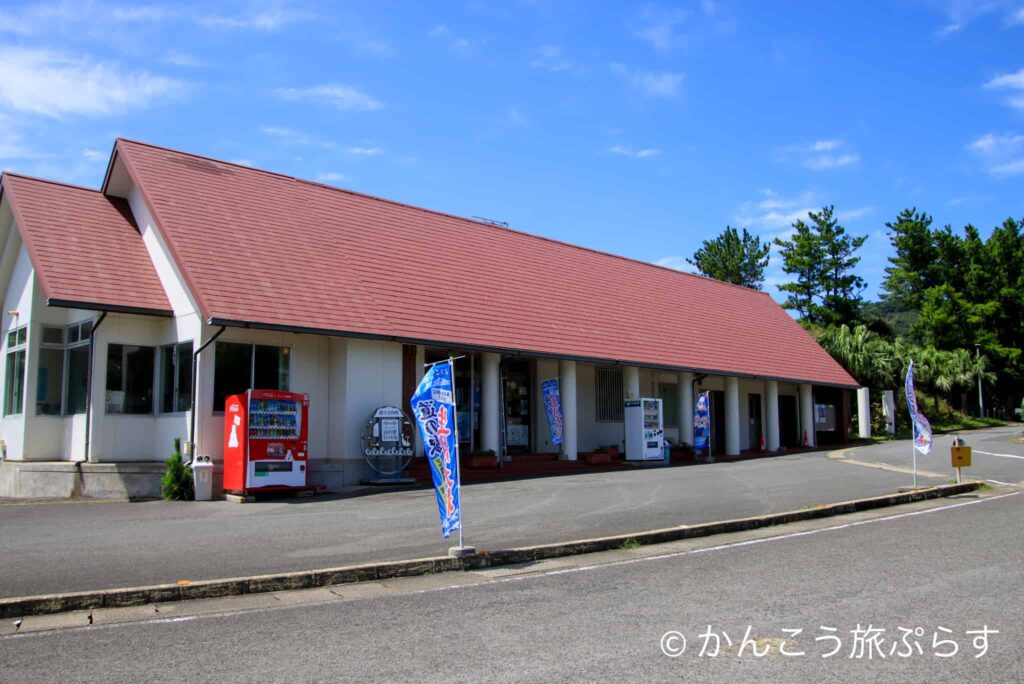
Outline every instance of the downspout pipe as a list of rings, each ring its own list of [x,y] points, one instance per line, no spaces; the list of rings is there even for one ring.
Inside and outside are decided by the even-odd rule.
[[[82,460],[92,462],[90,451],[91,435],[92,400],[93,390],[92,386],[94,363],[95,347],[95,333],[107,316],[107,312],[103,311],[99,317],[91,327],[89,335],[89,355],[87,367],[86,388],[86,420],[84,442],[84,456]]]
[[[220,326],[220,328],[193,353],[192,374],[192,400],[190,424],[189,445],[189,461],[193,460],[196,456],[195,451],[196,419],[198,404],[198,394],[199,390],[197,382],[198,376],[199,354],[211,344],[226,330],[226,326]]]

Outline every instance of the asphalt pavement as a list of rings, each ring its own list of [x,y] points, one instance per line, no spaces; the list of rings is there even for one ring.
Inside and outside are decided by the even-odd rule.
[[[763,533],[778,535],[740,541],[707,540],[695,549],[667,544],[659,555],[639,557],[624,549],[617,560],[494,579],[486,583],[429,585],[430,578],[409,578],[412,590],[388,595],[368,594],[325,603],[28,633],[0,639],[0,661],[11,681],[326,681],[453,682],[520,681],[997,682],[1019,681],[1024,663],[1024,569],[1024,493],[1007,487],[1008,494],[970,496],[837,519],[785,526]],[[748,635],[762,657],[742,644]],[[989,630],[985,644],[975,632]]]
[[[0,596],[17,596],[253,575],[445,554],[452,542],[441,539],[433,490],[419,489],[354,496],[332,496],[268,501],[242,505],[225,502],[72,503],[0,506]],[[464,485],[463,499],[466,542],[490,550],[744,517],[891,493],[912,481],[899,457],[909,441],[854,449],[849,456],[870,463],[890,461],[894,466],[864,467],[818,453],[770,457],[694,466],[620,471]],[[991,463],[980,455],[968,475],[1011,482],[1024,481],[1024,460],[991,457]],[[952,476],[940,439],[933,461],[919,460],[919,467],[935,469],[934,477],[922,476],[921,485],[947,482]],[[985,432],[987,451],[1024,454],[1024,445],[1009,444],[1010,430]]]

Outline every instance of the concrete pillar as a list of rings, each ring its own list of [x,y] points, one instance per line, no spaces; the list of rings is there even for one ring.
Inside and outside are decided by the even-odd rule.
[[[724,402],[725,406],[725,450],[727,456],[735,456],[740,454],[740,422],[738,377],[727,376],[725,380]]]
[[[500,391],[501,393],[499,366],[501,356],[497,353],[482,353],[481,411],[481,448],[487,450],[493,450],[495,454],[500,454],[500,437],[499,433],[500,419]]]
[[[778,402],[778,381],[769,380],[765,382],[765,396],[766,400],[765,409],[765,433],[766,449],[770,452],[775,452],[779,450],[780,446],[780,432]]]
[[[858,434],[861,439],[871,439],[870,393],[869,388],[862,387],[857,390],[858,420]]]
[[[693,442],[693,417],[694,413],[693,400],[693,372],[680,372],[678,376],[678,383],[677,387],[678,397],[677,403],[679,414],[678,419],[679,431],[679,441],[683,442],[692,446]]]
[[[883,390],[882,399],[883,412],[886,424],[886,432],[891,435],[895,433],[895,403],[893,390]]]
[[[635,399],[640,398],[640,391],[639,368],[634,366],[623,366],[624,399]]]
[[[577,441],[578,434],[577,427],[576,378],[576,362],[571,360],[560,360],[559,365],[559,389],[561,398],[563,426],[561,453],[561,460],[577,461],[578,448]]]
[[[803,436],[806,432],[807,441],[810,446],[814,446],[816,443],[812,386],[809,384],[799,384],[800,405],[801,445],[803,445]]]

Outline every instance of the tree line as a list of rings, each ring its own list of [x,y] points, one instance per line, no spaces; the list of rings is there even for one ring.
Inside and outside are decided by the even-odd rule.
[[[880,286],[880,302],[867,302],[862,297],[867,284],[855,271],[866,236],[851,235],[841,224],[832,205],[794,221],[790,233],[771,242],[729,226],[717,237],[705,241],[689,261],[705,276],[757,289],[763,286],[772,244],[777,247],[787,281],[777,286],[785,296],[783,307],[794,312],[803,326],[863,385],[881,390],[898,387],[911,359],[915,361],[915,379],[931,394],[937,411],[940,397],[957,409],[977,411],[977,396],[969,391],[980,381],[986,389],[985,409],[1007,412],[1020,402],[1024,377],[1024,223],[1010,217],[985,237],[973,224],[955,232],[951,226],[934,227],[932,216],[909,207],[885,224],[893,251]]]

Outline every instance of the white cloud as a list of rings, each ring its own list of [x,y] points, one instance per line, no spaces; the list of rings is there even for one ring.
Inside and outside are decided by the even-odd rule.
[[[240,166],[251,167],[255,167],[255,163],[253,160],[246,158],[242,158],[238,159],[230,160],[230,163],[235,164]]]
[[[990,89],[1003,89],[1024,90],[1024,67],[1016,72],[998,75],[986,83],[984,87]]]
[[[443,24],[439,24],[432,28],[427,35],[431,38],[443,42],[451,49],[458,52],[468,52],[472,46],[469,40],[454,33],[450,28]]]
[[[678,256],[667,256],[661,258],[654,262],[654,264],[660,266],[684,272],[696,272],[695,267],[690,264],[686,261],[686,257]]]
[[[10,33],[27,36],[60,31],[74,30],[78,34],[82,26],[94,27],[105,26],[109,35],[109,24],[113,22],[128,24],[157,23],[169,18],[174,14],[171,7],[163,5],[118,5],[95,2],[61,0],[24,5],[16,11],[0,11],[0,33]]]
[[[840,139],[834,139],[832,140],[827,140],[815,141],[808,147],[809,151],[816,152],[825,152],[834,150],[843,145],[843,141]]]
[[[184,84],[178,80],[141,71],[126,71],[114,63],[95,61],[85,56],[78,57],[48,50],[10,47],[0,49],[0,61],[4,66],[4,74],[0,81],[0,105],[12,110],[58,118],[70,115],[101,116],[144,107],[158,99],[179,94],[184,88]]]
[[[655,12],[648,10],[645,14],[643,27],[634,32],[634,36],[647,43],[656,51],[665,53],[684,43],[684,38],[676,29],[685,22],[688,14],[683,10],[675,10],[667,12]]]
[[[186,68],[201,68],[207,66],[204,61],[192,55],[185,53],[173,51],[167,54],[161,61],[166,64]]]
[[[351,180],[351,177],[339,172],[329,171],[331,172],[323,172],[317,175],[316,180],[320,182],[329,183],[338,183]]]
[[[679,87],[684,78],[684,74],[671,72],[654,73],[628,68],[624,65],[614,62],[611,66],[613,72],[624,79],[630,86],[648,96],[668,98],[675,98],[678,94]]]
[[[383,106],[382,102],[359,89],[348,85],[337,83],[330,83],[304,88],[282,88],[275,91],[276,95],[282,99],[292,101],[314,101],[329,105],[343,111],[367,111],[380,110]]]
[[[560,47],[552,45],[539,46],[534,51],[534,56],[530,62],[530,66],[534,68],[555,72],[566,72],[579,70],[577,66],[563,55]]]
[[[661,154],[663,150],[655,148],[634,148],[630,146],[615,145],[608,149],[611,153],[639,159],[650,158]]]
[[[1012,133],[997,134],[989,133],[968,144],[967,148],[976,154],[982,161],[986,171],[995,178],[1004,178],[1024,174],[1024,134]]]
[[[816,140],[808,144],[784,147],[779,152],[779,157],[784,160],[796,159],[806,168],[816,171],[835,169],[854,165],[860,161],[860,157],[843,138]]]
[[[1009,151],[1011,154],[1024,145],[1024,135],[1012,133],[998,135],[989,133],[973,141],[968,145],[969,149],[982,154],[990,156]]]
[[[813,170],[822,170],[840,168],[855,164],[861,159],[858,154],[842,154],[840,155],[819,155],[811,157],[805,161],[805,166]]]
[[[367,157],[378,156],[384,152],[380,147],[366,146],[354,146],[346,149],[346,153],[350,155]]]
[[[87,148],[82,151],[83,156],[88,160],[94,162],[106,162],[109,158],[109,154],[101,150]]]
[[[248,11],[232,15],[209,14],[199,19],[198,23],[202,26],[213,29],[238,29],[242,30],[275,31],[290,24],[313,19],[315,15],[307,11],[292,9],[285,3],[271,3],[271,7],[264,7],[254,4]]]

